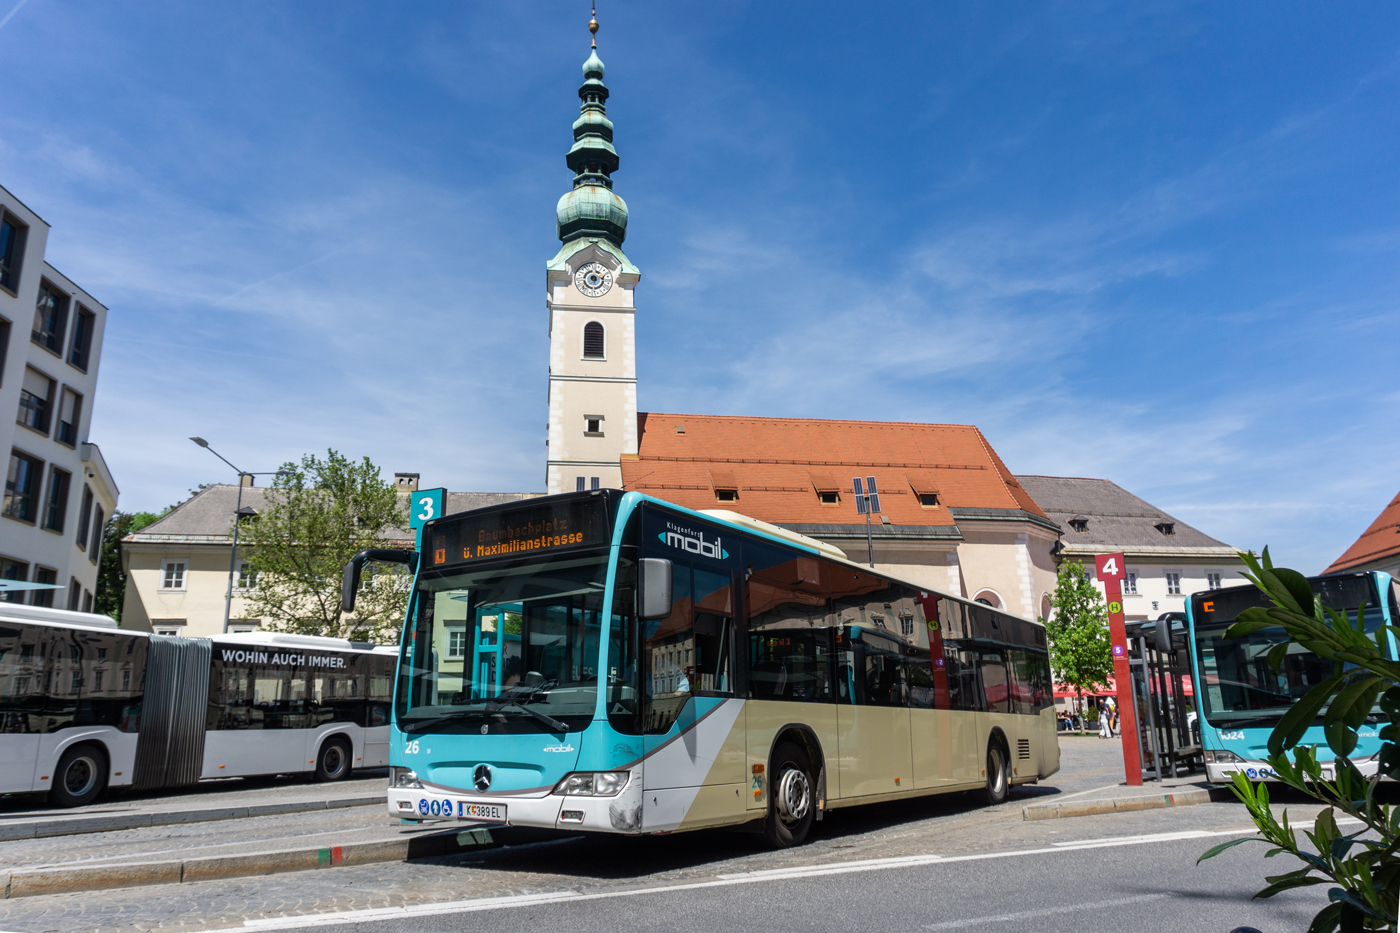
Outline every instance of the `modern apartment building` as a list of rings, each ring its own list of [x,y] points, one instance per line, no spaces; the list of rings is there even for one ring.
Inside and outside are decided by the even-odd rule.
[[[0,578],[63,587],[0,593],[0,598],[43,606],[90,611],[93,605],[104,523],[116,508],[118,490],[97,446],[88,441],[107,309],[44,260],[50,226],[9,191],[0,186],[0,448],[8,462],[0,520]]]

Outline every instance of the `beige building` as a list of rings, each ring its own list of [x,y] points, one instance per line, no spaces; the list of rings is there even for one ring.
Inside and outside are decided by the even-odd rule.
[[[7,462],[3,504],[0,508],[0,580],[47,585],[44,589],[15,589],[0,595],[1,599],[60,609],[92,611],[104,525],[117,506],[118,489],[96,444],[88,441],[108,309],[44,260],[49,225],[8,191],[0,187],[0,411],[14,414],[0,416],[0,445]]]
[[[154,523],[122,540],[122,561],[127,580],[122,613],[122,627],[164,634],[207,637],[224,631],[225,603],[229,588],[233,517],[240,503],[239,488],[232,485],[210,485]],[[263,622],[249,612],[247,596],[257,585],[256,571],[240,556],[236,558],[228,630],[234,632],[257,631]],[[538,493],[448,493],[446,507],[449,513],[533,497]],[[240,497],[244,516],[255,516],[265,505],[266,488],[245,486]],[[398,474],[396,481],[404,496],[417,488],[416,474]],[[409,529],[397,529],[387,538],[407,544],[413,539]]]
[[[1240,550],[1206,535],[1106,479],[1021,475],[1016,478],[1052,520],[1065,530],[1055,553],[1056,565],[1068,560],[1080,561],[1093,579],[1095,554],[1123,552],[1127,575],[1122,584],[1125,619],[1129,621],[1155,619],[1163,612],[1184,612],[1185,600],[1193,593],[1246,583],[1240,574],[1247,568],[1238,556]],[[1047,617],[1051,608],[1047,597],[1039,608],[1040,617]]]

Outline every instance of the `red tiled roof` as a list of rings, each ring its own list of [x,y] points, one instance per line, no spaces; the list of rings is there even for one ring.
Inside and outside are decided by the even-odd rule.
[[[884,512],[895,526],[946,526],[956,524],[949,508],[1021,510],[1043,518],[1044,514],[1001,461],[976,426],[652,413],[639,414],[639,454],[622,460],[623,488],[649,493],[692,509],[728,508],[774,524],[863,524],[853,501],[851,478],[876,476]],[[715,488],[738,488],[737,502],[718,502]],[[818,491],[837,490],[841,499],[835,506],[821,503]],[[923,508],[919,494],[937,493],[941,507]]]
[[[1358,539],[1336,560],[1326,569],[1327,573],[1345,571],[1366,563],[1389,557],[1400,553],[1400,494],[1397,495]]]

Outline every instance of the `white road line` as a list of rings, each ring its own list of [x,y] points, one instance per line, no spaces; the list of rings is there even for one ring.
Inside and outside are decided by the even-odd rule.
[[[1045,802],[1052,803],[1073,798],[1100,791],[1122,786],[1122,782],[1119,782],[1086,790],[1067,795],[1054,795]]]
[[[923,926],[927,930],[963,929],[977,925],[1008,922],[1051,915],[1072,913],[1164,899],[1174,895],[1162,893],[1129,897],[1105,901],[1023,911],[1014,913],[970,919],[949,921]]]
[[[398,919],[630,897],[822,876],[839,873],[883,870],[1065,852],[1245,833],[1251,830],[1232,829],[1217,831],[1197,831],[1101,839],[1040,848],[959,856],[925,855],[821,864],[787,869],[771,869],[717,876],[716,880],[602,892],[557,891],[526,895],[491,897],[399,907],[369,909],[243,921],[242,926],[207,930],[203,933],[243,933],[346,924],[355,924]]]

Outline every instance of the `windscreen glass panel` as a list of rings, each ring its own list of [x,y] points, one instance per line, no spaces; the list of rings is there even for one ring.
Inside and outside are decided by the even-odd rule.
[[[598,686],[599,640],[603,633],[603,606],[607,561],[606,552],[503,566],[427,571],[420,578],[415,626],[402,654],[396,719],[404,731],[516,733],[557,732],[550,720],[580,732],[593,717]]]
[[[1289,640],[1281,628],[1263,629],[1237,639],[1227,640],[1224,633],[1245,609],[1272,604],[1253,586],[1198,594],[1192,597],[1197,649],[1204,689],[1200,692],[1205,719],[1217,728],[1240,728],[1250,726],[1271,726],[1299,699],[1334,673],[1336,666],[1293,643],[1277,672],[1266,661],[1270,649]],[[1358,576],[1309,580],[1325,606],[1344,612],[1354,626],[1360,607],[1366,606],[1365,630],[1374,633],[1385,623],[1369,576]]]

